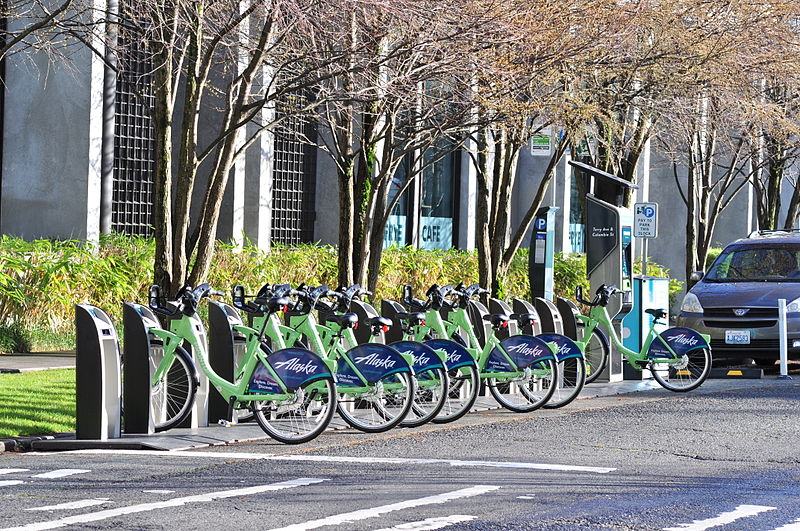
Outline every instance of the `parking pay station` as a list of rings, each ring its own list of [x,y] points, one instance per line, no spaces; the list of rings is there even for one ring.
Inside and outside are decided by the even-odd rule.
[[[554,296],[553,280],[554,274],[555,218],[555,213],[559,210],[558,206],[541,207],[537,212],[534,222],[533,231],[531,237],[529,261],[529,278],[532,297],[540,297],[552,301]]]
[[[592,296],[601,284],[614,285],[623,293],[612,298],[607,307],[608,313],[612,318],[617,332],[623,340],[621,321],[631,311],[633,304],[633,267],[634,247],[632,210],[623,206],[625,193],[629,189],[638,189],[635,184],[580,162],[570,161],[569,164],[587,177],[585,240],[586,245],[587,275],[589,279]],[[600,378],[606,381],[620,381],[623,377],[622,358],[621,353],[612,348],[609,364]]]

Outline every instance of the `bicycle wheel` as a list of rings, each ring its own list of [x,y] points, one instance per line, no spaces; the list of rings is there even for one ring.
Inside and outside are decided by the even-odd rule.
[[[440,367],[423,371],[415,375],[415,391],[411,409],[406,417],[399,424],[404,427],[418,427],[432,420],[442,409],[448,397],[447,392],[449,383],[447,371]]]
[[[414,383],[412,375],[406,372],[388,374],[378,381],[370,385],[368,391],[358,390],[348,391],[347,386],[337,387],[337,410],[339,414],[347,424],[354,428],[367,433],[377,433],[386,431],[398,425],[408,414],[412,406],[414,394]]]
[[[336,391],[333,379],[327,378],[305,384],[295,390],[292,398],[285,400],[268,400],[253,402],[251,406],[256,422],[271,437],[280,442],[288,444],[298,444],[307,442],[315,438],[327,428],[333,416],[335,409]]]
[[[676,364],[669,365],[659,360],[651,360],[649,366],[655,380],[663,387],[671,391],[682,392],[693,390],[702,384],[708,376],[712,364],[711,351],[706,348],[701,348],[689,352],[683,355],[681,361]]]
[[[558,363],[558,381],[552,396],[543,408],[553,409],[565,406],[577,398],[584,386],[586,379],[586,364],[584,359],[579,357],[575,357],[566,359]]]
[[[605,368],[608,361],[610,350],[610,344],[605,334],[597,326],[593,331],[584,353],[584,357],[586,366],[586,378],[585,383],[590,383],[596,380]]]
[[[154,421],[154,428],[156,432],[165,431],[181,423],[190,413],[199,383],[199,378],[193,362],[190,356],[182,347],[178,346],[175,351],[175,355],[169,367],[160,379],[151,384],[150,396],[151,402],[151,411]],[[156,365],[157,369],[164,359],[151,358],[151,363]]]
[[[437,416],[431,420],[433,423],[440,424],[452,422],[460,418],[470,411],[476,401],[480,387],[480,379],[478,370],[475,365],[465,365],[458,368],[452,369],[448,371],[448,375],[449,383],[446,400],[441,410]]]
[[[519,376],[508,378],[488,378],[487,383],[491,393],[500,405],[512,411],[519,412],[531,412],[543,406],[550,398],[555,390],[558,377],[558,370],[557,363],[552,358],[536,362],[529,367],[520,372]]]

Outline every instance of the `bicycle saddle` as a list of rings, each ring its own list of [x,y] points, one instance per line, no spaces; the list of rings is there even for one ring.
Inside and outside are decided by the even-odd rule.
[[[502,314],[488,314],[483,316],[483,320],[490,321],[494,328],[506,328],[510,319],[508,315]]]
[[[368,318],[363,321],[364,326],[377,327],[391,327],[393,322],[389,319],[381,316],[377,316],[375,317]]]
[[[399,312],[395,315],[397,319],[403,321],[408,321],[411,326],[416,326],[424,323],[425,319],[425,314],[421,312],[408,312],[410,313],[403,312]]]
[[[536,314],[530,313],[512,313],[509,318],[518,322],[522,326],[530,325],[536,322]]]
[[[325,319],[326,322],[332,322],[338,325],[343,329],[348,328],[356,328],[358,321],[358,316],[354,313],[347,313],[342,315],[334,314],[328,314]]]
[[[655,319],[659,319],[665,317],[667,314],[665,310],[661,309],[646,309],[645,312],[646,313],[654,316]]]

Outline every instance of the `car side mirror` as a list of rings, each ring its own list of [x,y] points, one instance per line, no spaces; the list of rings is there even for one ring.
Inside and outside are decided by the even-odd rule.
[[[703,271],[693,271],[690,277],[690,280],[694,282],[698,282],[704,278],[705,274]]]

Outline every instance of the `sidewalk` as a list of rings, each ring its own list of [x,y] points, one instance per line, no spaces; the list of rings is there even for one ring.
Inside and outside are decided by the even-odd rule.
[[[0,354],[0,373],[16,373],[54,369],[75,368],[75,352],[52,352],[50,353],[22,353]]]

